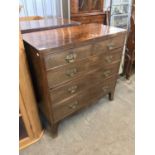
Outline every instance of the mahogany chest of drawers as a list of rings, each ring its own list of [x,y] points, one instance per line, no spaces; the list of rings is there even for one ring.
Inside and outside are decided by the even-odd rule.
[[[36,90],[41,109],[51,126],[52,135],[55,136],[57,135],[57,130],[58,124],[61,120],[70,115],[91,104],[96,102],[105,95],[109,95],[109,99],[112,100],[113,99],[116,82],[118,74],[126,32],[125,30],[118,28],[111,27],[100,24],[88,24],[78,26],[63,28],[23,34],[23,37],[31,72],[33,76],[33,80]]]

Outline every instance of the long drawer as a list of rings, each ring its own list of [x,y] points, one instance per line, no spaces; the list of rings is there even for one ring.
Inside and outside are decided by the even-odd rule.
[[[116,63],[120,61],[121,60],[122,52],[122,48],[119,48],[110,52],[108,50],[105,54],[101,54],[100,56],[100,60],[101,58],[104,62],[104,66],[108,66]]]
[[[99,84],[89,88],[87,90],[83,91],[76,96],[74,96],[68,99],[58,103],[58,104],[53,105],[54,113],[54,118],[55,122],[56,122],[75,112],[91,103],[96,101],[99,98],[109,93],[113,88],[115,84],[114,81],[112,83],[111,79],[109,79]]]
[[[106,53],[107,52],[112,53],[115,49],[123,47],[124,40],[124,36],[123,35],[119,35],[115,37],[114,37],[111,39],[99,41],[94,44],[89,43],[88,45],[84,45],[80,47],[76,47],[76,48],[63,51],[64,52],[58,51],[57,52],[50,54],[46,55],[44,59],[45,60],[45,64],[46,70],[48,70],[57,67],[62,66],[66,64],[71,64],[75,62],[77,62],[83,59],[85,59],[93,55],[97,55]]]
[[[50,90],[51,99],[53,104],[55,104],[64,99],[70,97],[74,95],[76,95],[82,91],[100,83],[102,83],[106,80],[110,78],[111,78],[111,81],[114,81],[116,77],[113,76],[116,75],[118,68],[119,63],[118,65],[118,63],[113,66],[111,65],[105,68],[101,68],[84,76],[81,78],[74,80],[71,81],[65,84]]]

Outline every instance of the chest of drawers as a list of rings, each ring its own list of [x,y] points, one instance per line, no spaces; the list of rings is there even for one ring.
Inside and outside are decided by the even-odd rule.
[[[98,24],[90,24],[86,25],[83,25],[72,27],[63,28],[52,30],[43,31],[24,34],[23,35],[24,42],[35,88],[40,105],[42,111],[51,126],[51,132],[53,136],[57,135],[57,130],[59,122],[66,117],[97,101],[105,95],[109,95],[109,99],[112,100],[113,99],[116,82],[118,74],[118,71],[121,59],[124,42],[126,31],[122,29],[118,28],[110,27],[104,25]]]

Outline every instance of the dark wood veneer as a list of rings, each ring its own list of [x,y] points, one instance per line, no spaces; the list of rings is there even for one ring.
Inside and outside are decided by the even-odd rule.
[[[28,34],[23,34],[23,37],[31,71],[32,72],[34,84],[37,91],[38,100],[41,104],[41,109],[49,122],[51,126],[51,130],[53,137],[57,134],[58,125],[61,120],[66,117],[95,102],[103,96],[108,94],[110,100],[113,100],[115,87],[118,74],[118,71],[122,53],[126,31],[122,29],[118,28],[111,27],[99,24],[90,24],[83,26],[83,25],[72,27],[30,33]]]

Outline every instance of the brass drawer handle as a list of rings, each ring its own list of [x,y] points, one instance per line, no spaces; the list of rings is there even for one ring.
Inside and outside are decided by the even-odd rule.
[[[73,86],[69,88],[68,87],[68,92],[72,94],[76,92],[78,87],[76,84],[75,86]]]
[[[114,50],[112,49],[116,48],[114,43],[110,43],[107,45],[109,50]]]
[[[108,63],[111,63],[112,62],[113,56],[108,56],[105,58]]]
[[[78,101],[75,101],[75,102],[69,105],[68,107],[71,109],[76,109],[77,108],[79,104]]]
[[[70,77],[73,77],[76,73],[77,75],[78,70],[75,68],[71,69],[70,69],[66,71],[66,75]]]
[[[106,87],[102,87],[102,89],[104,93],[108,91],[108,88]]]
[[[104,77],[108,77],[111,73],[111,70],[106,70],[108,71],[104,71],[103,75]]]
[[[73,63],[75,60],[77,56],[75,53],[72,53],[68,54],[65,58],[65,60],[69,63]]]

